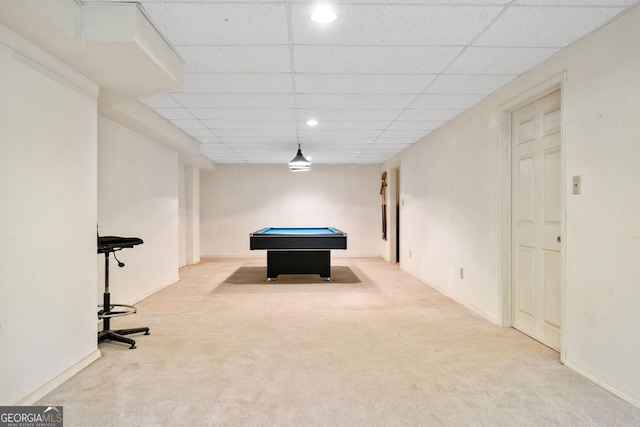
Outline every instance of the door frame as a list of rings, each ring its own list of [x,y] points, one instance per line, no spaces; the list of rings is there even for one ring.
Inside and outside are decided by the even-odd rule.
[[[498,108],[500,124],[499,145],[500,177],[500,200],[499,223],[501,234],[499,241],[500,284],[499,289],[499,307],[501,307],[501,325],[505,327],[513,327],[514,312],[513,296],[512,263],[512,217],[511,213],[512,205],[512,112],[546,95],[559,89],[561,98],[561,204],[560,208],[561,226],[561,276],[560,280],[561,316],[561,361],[564,361],[566,337],[566,291],[565,287],[566,279],[566,227],[567,218],[566,213],[567,191],[566,156],[566,113],[565,109],[566,71],[564,71],[532,87],[502,104]]]
[[[387,193],[388,219],[389,223],[387,228],[388,246],[388,258],[390,263],[401,265],[396,255],[398,249],[398,231],[396,227],[396,221],[397,217],[400,213],[396,213],[396,201],[400,196],[400,188],[401,182],[397,182],[399,181],[400,162],[389,165],[388,167],[389,173],[387,174],[388,180]]]

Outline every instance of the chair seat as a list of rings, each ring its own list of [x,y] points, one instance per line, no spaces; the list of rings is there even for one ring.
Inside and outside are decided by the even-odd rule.
[[[104,236],[98,236],[98,253],[102,253],[114,251],[119,250],[125,248],[132,248],[137,245],[143,244],[144,243],[142,239],[135,237]]]

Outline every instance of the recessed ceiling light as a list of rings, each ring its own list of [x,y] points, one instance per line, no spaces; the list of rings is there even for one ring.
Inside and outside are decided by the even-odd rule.
[[[331,9],[328,5],[318,5],[314,11],[314,13],[310,16],[313,21],[320,23],[328,23],[332,22],[336,20],[337,16]]]
[[[311,119],[306,122],[306,124],[309,126],[314,126],[318,125],[318,123],[315,119]]]

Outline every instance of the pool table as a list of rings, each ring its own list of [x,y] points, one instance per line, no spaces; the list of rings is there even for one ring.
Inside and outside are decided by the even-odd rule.
[[[250,250],[267,250],[267,276],[269,280],[277,278],[279,274],[318,274],[323,278],[330,280],[331,270],[330,249],[347,249],[347,234],[333,227],[297,227],[283,228],[267,227],[250,234]]]

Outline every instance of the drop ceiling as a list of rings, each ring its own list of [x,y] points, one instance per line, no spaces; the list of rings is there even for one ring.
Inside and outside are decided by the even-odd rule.
[[[184,61],[184,84],[182,90],[140,100],[200,143],[201,153],[218,163],[287,163],[295,154],[298,143],[314,164],[382,163],[561,49],[597,29],[633,5],[637,0],[338,0],[329,2],[338,18],[328,25],[314,22],[309,18],[318,2],[299,0],[230,1],[142,0],[142,9]],[[314,128],[306,124],[310,118],[319,121]]]

